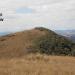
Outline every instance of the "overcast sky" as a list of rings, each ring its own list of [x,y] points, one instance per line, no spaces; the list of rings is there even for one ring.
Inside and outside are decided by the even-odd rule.
[[[62,29],[75,29],[75,0],[0,0],[0,12],[4,13],[3,14],[4,20],[2,23],[0,20],[0,32],[7,31],[7,32],[10,31],[16,31],[21,30],[28,29],[32,28],[36,26],[42,26],[52,29],[56,29],[54,30],[59,29],[59,30]]]

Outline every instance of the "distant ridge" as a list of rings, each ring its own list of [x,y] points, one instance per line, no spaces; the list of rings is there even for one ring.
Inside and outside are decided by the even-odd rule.
[[[56,30],[55,32],[60,35],[62,35],[66,37],[74,42],[75,42],[75,30]]]
[[[10,34],[9,32],[0,32],[0,36],[2,36]]]
[[[27,54],[28,53],[33,53],[37,52],[44,53],[50,55],[67,55],[74,56],[75,54],[75,44],[71,41],[64,37],[56,34],[56,33],[48,29],[41,27],[37,27],[31,30],[27,30],[22,32],[18,32],[13,34],[5,35],[7,36],[0,37],[0,58],[7,57],[7,58],[16,57],[21,57]]]

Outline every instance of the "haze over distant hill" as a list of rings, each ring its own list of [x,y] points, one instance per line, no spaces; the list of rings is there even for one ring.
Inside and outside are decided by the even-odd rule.
[[[23,56],[28,53],[33,53],[38,52],[47,54],[52,55],[73,55],[74,57],[75,53],[75,49],[74,51],[75,44],[71,41],[62,36],[58,35],[54,32],[48,29],[40,27],[36,28],[35,28],[31,30],[27,30],[22,32],[18,32],[13,34],[10,34],[6,36],[0,37],[0,57],[19,57]]]
[[[0,32],[0,36],[2,36],[10,34],[9,32]]]
[[[73,41],[75,41],[75,30],[56,30],[57,33],[66,37],[72,40]]]

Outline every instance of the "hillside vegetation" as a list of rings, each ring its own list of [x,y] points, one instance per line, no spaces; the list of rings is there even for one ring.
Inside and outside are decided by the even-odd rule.
[[[36,28],[33,28],[35,29],[25,31],[12,34],[6,36],[0,37],[0,58],[4,58],[5,57],[9,58],[14,57],[19,57],[23,56],[28,53],[36,53],[34,52],[44,53],[50,55],[67,55],[74,56],[75,54],[75,44],[71,42],[71,41],[64,37],[56,34],[56,33],[48,29],[40,27]]]
[[[20,58],[5,59],[0,59],[0,75],[75,75],[75,58],[74,57],[70,57],[68,56],[69,57],[65,56],[66,57],[62,56],[49,56],[41,54],[29,54],[24,57]]]
[[[36,41],[35,44],[38,50],[42,53],[44,53],[54,55],[75,55],[74,50],[74,44],[75,46],[74,42],[73,44],[72,41],[62,36],[58,35],[54,32],[44,28],[37,28],[38,30],[45,31],[46,34],[43,36],[42,36],[36,40],[34,41]]]
[[[64,37],[56,34],[56,33],[50,30],[45,28],[40,27],[38,28],[37,28],[30,30],[25,31],[12,34],[8,34],[10,35],[0,37],[0,75],[75,75],[75,57],[71,57],[71,56],[75,56],[75,44],[71,42],[71,41]],[[68,56],[63,56],[63,55],[67,55]],[[59,55],[61,56],[56,56]]]

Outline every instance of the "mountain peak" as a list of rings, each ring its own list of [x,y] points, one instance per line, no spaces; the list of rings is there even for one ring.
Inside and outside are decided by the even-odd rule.
[[[16,34],[11,34],[6,36],[0,37],[0,57],[19,57],[23,56],[28,53],[30,53],[33,52],[31,53],[37,52],[44,53],[52,55],[54,54],[55,55],[75,55],[74,50],[75,45],[69,40],[62,36],[58,35],[54,32],[48,29],[41,27],[36,27],[38,28],[34,28],[34,29],[21,32],[15,33]]]

